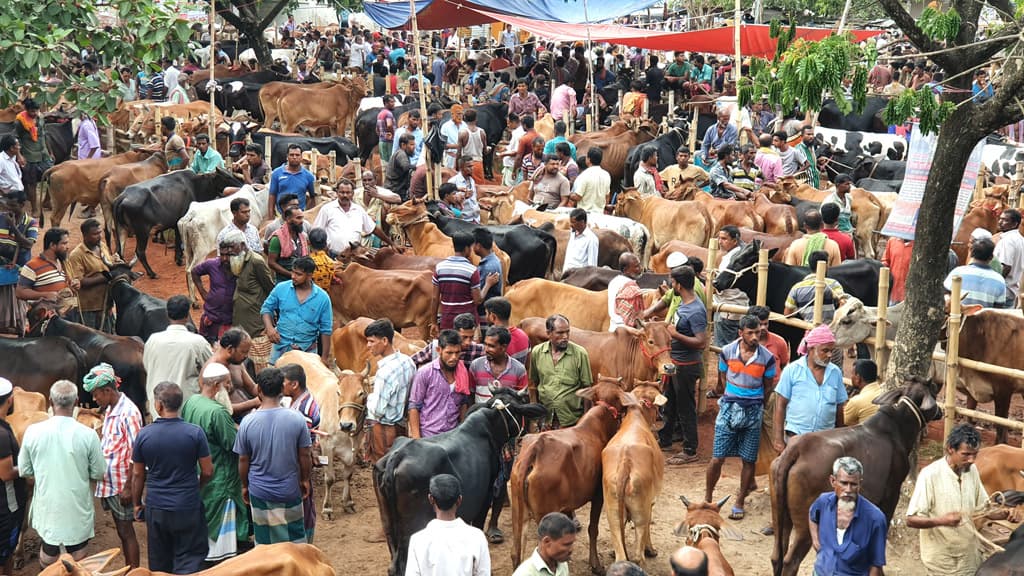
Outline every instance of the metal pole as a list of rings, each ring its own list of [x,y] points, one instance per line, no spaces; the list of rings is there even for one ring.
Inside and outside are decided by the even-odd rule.
[[[961,315],[961,295],[962,279],[959,275],[952,277],[950,300],[950,311],[947,328],[948,341],[946,355],[945,415],[944,437],[948,437],[954,427],[957,413],[956,402],[956,389],[958,380],[959,364],[959,333],[962,320]]]
[[[885,374],[887,359],[887,354],[885,363],[882,360],[886,346],[887,316],[887,312],[889,296],[890,278],[890,269],[884,266],[880,271],[878,294],[878,304],[877,319],[875,341],[875,357],[879,374]]]
[[[211,145],[216,146],[216,139],[215,134],[216,130],[215,121],[216,113],[215,96],[216,92],[212,85],[215,80],[215,64],[216,60],[215,43],[215,27],[216,3],[214,0],[210,0],[209,24],[210,28],[210,36],[209,53],[210,57],[209,66],[209,83],[208,81],[210,104],[210,119],[208,123],[208,134],[210,139]]]
[[[760,249],[757,267],[757,281],[756,304],[759,306],[766,306],[769,260],[769,249]]]
[[[419,90],[419,105],[421,120],[421,130],[424,134],[425,139],[430,125],[427,113],[425,82],[423,74],[424,64],[421,57],[419,29],[414,0],[409,0],[411,22],[413,37],[413,50],[416,67]],[[435,199],[433,178],[426,177],[427,195],[428,199]],[[425,155],[426,169],[430,170],[430,157],[428,149],[425,145],[422,151]],[[440,78],[434,80],[440,82]]]
[[[813,314],[813,318],[812,325],[817,326],[823,322],[823,311],[825,280],[825,275],[827,263],[823,261],[819,261],[817,265],[815,283],[815,290]]]

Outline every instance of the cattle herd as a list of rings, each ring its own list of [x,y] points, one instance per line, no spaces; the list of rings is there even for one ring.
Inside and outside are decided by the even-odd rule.
[[[667,255],[677,252],[703,260],[715,291],[736,289],[756,301],[758,250],[769,248],[767,307],[783,314],[790,288],[813,271],[784,263],[787,247],[803,236],[805,214],[833,192],[829,183],[819,189],[790,176],[756,192],[753,201],[722,200],[696,188],[674,200],[638,193],[633,180],[643,147],[656,149],[659,171],[674,164],[677,149],[714,122],[714,102],[707,101],[693,127],[680,117],[611,122],[597,131],[570,134],[580,163],[593,146],[603,150],[602,167],[612,176],[608,210],[587,215],[599,242],[597,265],[562,272],[571,233],[568,210],[535,208],[528,182],[510,186],[494,185],[495,155],[507,141],[507,104],[490,103],[474,106],[488,145],[484,160],[489,182],[477,182],[482,223],[447,217],[431,202],[413,201],[385,206],[380,225],[406,240],[405,252],[355,245],[337,255],[340,263],[330,294],[335,320],[333,372],[311,353],[289,352],[281,361],[302,364],[322,414],[320,451],[327,460],[322,514],[334,516],[332,484],[342,483],[341,507],[346,514],[373,503],[353,501],[352,478],[359,474],[366,397],[377,365],[366,349],[363,330],[371,319],[389,318],[396,328],[416,331],[396,338],[395,348],[410,354],[423,348],[434,324],[432,270],[439,261],[454,254],[451,236],[484,227],[493,234],[512,319],[536,344],[548,339],[543,319],[558,312],[571,322],[570,340],[588,350],[594,385],[579,393],[594,404],[575,427],[534,433],[545,407],[499,391],[450,432],[423,440],[400,439],[371,472],[392,561],[389,574],[404,574],[410,537],[435,516],[425,494],[431,477],[445,472],[459,477],[464,493],[458,515],[473,525],[496,524],[504,502],[494,483],[505,481],[511,510],[513,566],[528,557],[530,526],[549,512],[572,512],[590,504],[588,565],[595,573],[604,570],[597,536],[604,511],[615,559],[641,563],[654,553],[651,524],[669,521],[669,514],[653,506],[670,475],[654,436],[663,376],[671,361],[672,331],[664,321],[646,322],[638,331],[609,330],[608,289],[624,253],[636,253],[645,270],[637,279],[649,306],[668,277]],[[230,201],[241,196],[250,201],[253,223],[268,223],[274,211],[266,187],[246,185],[232,170],[167,172],[158,119],[170,115],[186,140],[214,124],[225,159],[238,160],[249,141],[264,145],[269,169],[282,165],[292,144],[334,158],[335,172],[317,162],[309,166],[319,181],[317,205],[334,201],[332,184],[341,176],[354,176],[352,163],[384,180],[376,130],[381,101],[369,92],[374,83],[355,73],[318,84],[297,84],[276,68],[246,74],[218,65],[214,115],[202,71],[192,79],[201,102],[173,105],[144,101],[124,103],[109,119],[118,138],[125,134],[136,146],[100,159],[71,160],[73,124],[63,111],[48,114],[47,143],[57,165],[45,173],[34,207],[42,224],[59,226],[74,216],[77,206],[100,207],[111,251],[125,258],[109,264],[109,297],[117,318],[112,335],[57,317],[29,319],[32,330],[24,339],[0,339],[0,373],[28,391],[45,391],[57,379],[79,381],[91,365],[111,363],[128,397],[141,407],[146,403],[143,341],[167,327],[166,302],[134,287],[136,262],[155,280],[147,252],[153,234],[165,230],[194,300],[191,269],[217,251],[216,235],[231,222]],[[771,557],[775,574],[795,574],[811,545],[807,512],[817,495],[828,491],[832,462],[840,456],[856,456],[868,469],[861,491],[893,521],[905,478],[913,475],[921,435],[940,414],[933,387],[912,381],[879,396],[880,411],[862,425],[805,435],[770,463],[771,519],[776,535]],[[874,335],[882,252],[881,234],[906,172],[907,139],[878,131],[884,98],[871,97],[866,115],[844,116],[828,101],[815,128],[815,144],[828,181],[849,173],[857,255],[826,271],[853,298],[836,313],[832,326],[842,348]],[[951,248],[965,264],[968,235],[976,226],[994,231],[1024,149],[996,140],[985,145],[982,160],[992,181],[966,215]],[[1005,337],[1024,330],[1024,318],[992,311],[964,316],[960,356],[1024,369],[1024,358]],[[714,574],[733,574],[717,540],[728,532],[717,503],[692,502],[683,496],[687,519],[676,529],[679,538],[705,551]],[[999,445],[982,451],[977,461],[988,491],[1024,490],[1024,451]],[[996,414],[1009,415],[1011,396],[1024,390],[1022,381],[961,369],[960,387],[974,404],[994,401]],[[742,244],[721,273],[709,258],[708,244],[725,225],[738,227]],[[393,110],[396,120],[421,105],[408,95]],[[535,129],[547,140],[553,137],[554,118],[538,118]],[[779,325],[795,356],[802,332]],[[904,310],[898,304],[888,309],[890,338]],[[512,452],[517,456],[507,471],[501,459]],[[283,554],[321,554],[283,549]]]

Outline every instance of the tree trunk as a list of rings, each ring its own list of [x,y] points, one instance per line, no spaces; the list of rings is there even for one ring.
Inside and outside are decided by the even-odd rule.
[[[263,30],[248,24],[238,30],[244,37],[248,39],[249,45],[254,51],[257,59],[260,65],[261,69],[267,69],[274,63],[272,53],[269,44],[263,36]]]
[[[939,133],[922,203],[919,210],[911,262],[906,283],[906,309],[911,312],[904,316],[897,331],[896,342],[885,382],[887,388],[897,388],[907,375],[927,376],[933,352],[945,319],[942,282],[947,274],[948,255],[959,185],[974,145],[986,133],[981,130],[970,105],[959,109],[947,118]]]

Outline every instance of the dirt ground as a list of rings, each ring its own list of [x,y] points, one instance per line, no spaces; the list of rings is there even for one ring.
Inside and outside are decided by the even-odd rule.
[[[379,521],[369,468],[360,468],[353,478],[353,498],[356,504],[356,514],[342,514],[338,505],[333,520],[318,518],[315,544],[327,553],[339,574],[364,573],[385,575],[391,559],[385,544],[369,544],[363,540],[378,530]],[[660,556],[647,561],[645,568],[652,575],[670,575],[667,556],[684,542],[673,534],[673,527],[683,518],[684,509],[678,497],[683,494],[692,500],[703,498],[706,466],[711,454],[715,406],[712,401],[699,423],[700,462],[692,465],[666,468],[664,487],[655,505],[655,524],[652,530],[653,543]],[[773,538],[761,535],[759,529],[770,524],[770,504],[766,476],[757,478],[759,489],[747,499],[745,520],[730,523],[742,536],[742,541],[722,540],[723,551],[738,575],[760,576],[771,574],[770,560]],[[887,574],[912,575],[921,573],[916,532],[906,528],[901,520],[913,486],[908,481],[903,488],[903,496],[889,537]],[[187,293],[183,269],[173,263],[173,248],[150,244],[149,260],[160,277],[157,281],[141,277],[135,285],[142,290],[162,298]],[[514,568],[511,563],[511,512],[506,508],[501,517],[500,526],[506,535],[506,543],[491,546],[492,574],[509,576]],[[112,522],[96,501],[96,537],[88,547],[92,554],[120,546]],[[589,521],[589,506],[578,511],[577,515],[584,527],[577,541],[571,566],[573,576],[590,574],[587,562],[589,539],[585,532]],[[739,482],[739,466],[731,460],[726,465],[715,493],[717,499],[736,492]],[[26,541],[28,563],[15,572],[20,576],[38,574],[38,566],[34,560],[39,544],[38,536],[30,528]],[[606,565],[614,561],[606,518],[602,514],[598,547],[602,562]],[[932,455],[941,453],[934,443],[942,440],[942,424],[941,420],[931,424],[923,452]],[[79,217],[63,224],[72,232],[72,247],[79,242]],[[145,525],[136,523],[144,566],[146,561]],[[1022,419],[1024,408],[1018,398],[1011,409],[1010,418]],[[528,529],[530,536],[524,555],[528,555],[536,544],[535,527],[533,523]],[[812,574],[813,552],[803,561],[800,576]],[[323,493],[322,473],[317,472],[315,491],[319,498]],[[982,431],[986,445],[994,441],[994,432],[987,428]],[[1010,445],[1020,445],[1020,437],[1011,433]],[[340,496],[341,487],[334,487],[335,502]],[[133,253],[133,242],[129,242],[128,256]],[[627,543],[633,540],[627,530]],[[929,463],[922,458],[921,467]]]

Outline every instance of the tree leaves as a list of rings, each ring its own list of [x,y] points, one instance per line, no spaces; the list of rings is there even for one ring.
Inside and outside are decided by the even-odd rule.
[[[951,42],[956,39],[961,27],[961,18],[959,14],[955,9],[951,8],[945,11],[939,11],[929,5],[922,13],[918,21],[918,25],[922,32],[934,40]]]

